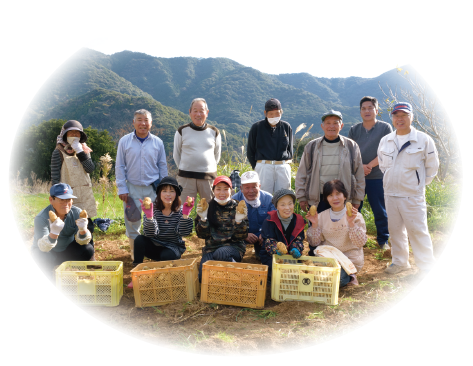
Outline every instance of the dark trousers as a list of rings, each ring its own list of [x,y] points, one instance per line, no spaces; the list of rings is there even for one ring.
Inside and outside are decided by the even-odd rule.
[[[241,262],[243,257],[241,252],[234,247],[230,246],[224,246],[219,248],[212,252],[206,253],[202,256],[199,269],[199,280],[201,283],[202,277],[202,267],[205,262],[209,260],[224,261],[232,262],[232,258],[236,262]]]
[[[351,280],[351,276],[347,274],[345,270],[344,270],[341,266],[339,287],[343,287],[347,285]],[[310,247],[309,253],[309,256],[315,256],[314,251],[315,248],[316,250],[316,247]]]
[[[89,243],[90,244],[94,247],[93,232],[94,234],[94,224],[91,218],[88,218],[88,221],[87,228],[90,232],[92,237]]]
[[[53,271],[54,267],[68,261],[89,261],[94,254],[94,247],[90,243],[86,245],[80,245],[74,239],[66,248],[63,252],[57,252],[53,250],[46,252],[42,252],[37,246],[33,246],[31,250],[31,254],[33,258],[37,263],[40,268],[50,280],[53,280],[55,276]]]
[[[383,180],[381,179],[368,179],[364,181],[366,182],[365,191],[374,216],[375,223],[377,231],[377,243],[381,246],[387,243],[389,238],[388,224],[388,220],[385,205],[384,197]],[[363,206],[363,201],[362,201],[358,210],[360,212]]]
[[[177,256],[175,252],[172,250],[163,246],[156,246],[150,238],[142,235],[138,235],[135,239],[134,244],[134,260],[133,264],[136,265],[144,262],[143,261],[145,256],[155,261],[164,261],[171,260],[180,259],[180,256]]]

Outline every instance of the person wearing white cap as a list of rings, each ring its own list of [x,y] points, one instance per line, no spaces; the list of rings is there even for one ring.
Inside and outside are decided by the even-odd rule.
[[[439,168],[439,160],[437,150],[433,139],[425,133],[415,129],[412,124],[414,118],[412,107],[409,103],[399,103],[394,105],[391,113],[393,124],[396,130],[381,139],[378,149],[378,157],[380,170],[384,173],[383,184],[388,221],[388,227],[391,238],[391,247],[392,263],[387,266],[385,273],[395,274],[410,268],[409,259],[409,242],[412,248],[416,265],[423,272],[430,270],[435,261],[432,244],[427,223],[427,210],[425,198],[425,186],[431,183]]]
[[[255,256],[258,260],[260,259],[259,254],[263,240],[261,234],[261,228],[264,221],[268,217],[268,212],[276,209],[272,202],[272,195],[264,190],[261,190],[261,186],[258,173],[254,171],[247,171],[241,175],[241,190],[231,197],[237,201],[245,200],[248,209],[249,231],[246,241],[247,242],[254,245]]]

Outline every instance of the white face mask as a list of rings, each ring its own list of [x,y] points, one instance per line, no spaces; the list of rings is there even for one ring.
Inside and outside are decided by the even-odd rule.
[[[273,118],[267,118],[268,122],[272,125],[273,125],[273,126],[277,124],[281,118],[282,117],[275,117]]]
[[[224,200],[220,200],[215,197],[214,196],[214,200],[221,205],[225,205],[230,201],[231,197],[229,197]]]
[[[79,137],[67,137],[67,142],[70,144],[72,144],[75,140],[79,141]]]

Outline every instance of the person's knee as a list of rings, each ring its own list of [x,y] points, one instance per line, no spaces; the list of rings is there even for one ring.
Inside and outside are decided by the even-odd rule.
[[[181,256],[176,255],[176,253],[170,249],[166,248],[161,252],[161,256],[160,256],[162,261],[173,260],[180,259]]]
[[[213,252],[213,259],[219,261],[224,261],[227,259],[228,255],[226,250],[223,249],[225,248],[219,248]]]

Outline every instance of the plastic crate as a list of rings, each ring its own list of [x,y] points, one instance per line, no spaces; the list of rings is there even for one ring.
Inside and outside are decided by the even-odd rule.
[[[265,303],[267,280],[268,266],[264,265],[209,260],[203,264],[202,269],[201,301],[211,303],[237,306],[253,308],[263,308]],[[247,269],[249,265],[252,269]],[[230,265],[234,267],[227,267]]]
[[[140,264],[131,270],[135,303],[135,307],[147,307],[167,304],[179,300],[193,301],[200,290],[198,275],[197,258],[193,259],[182,259],[169,261],[149,262]],[[164,268],[170,264],[176,267]],[[146,270],[142,270],[146,266],[151,269]]]
[[[271,298],[275,301],[300,301],[325,303],[327,305],[338,305],[338,296],[340,276],[340,265],[335,259],[323,257],[301,256],[298,260],[289,255],[273,255],[272,264]],[[307,260],[317,263],[329,263],[332,267],[318,266],[311,266],[301,263]],[[284,263],[277,263],[278,258],[284,260]]]
[[[81,305],[100,306],[118,306],[123,293],[123,262],[119,261],[68,261],[62,263],[56,270],[56,287],[64,294],[69,297],[76,303]]]

